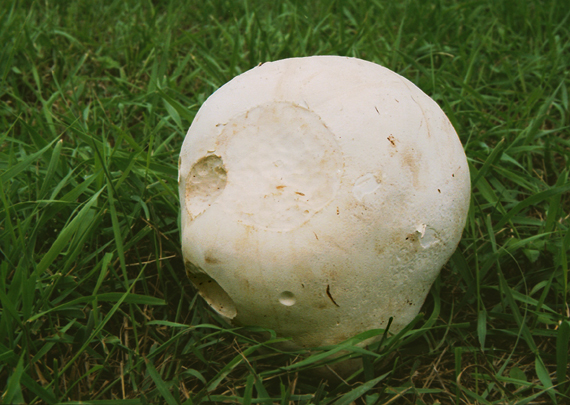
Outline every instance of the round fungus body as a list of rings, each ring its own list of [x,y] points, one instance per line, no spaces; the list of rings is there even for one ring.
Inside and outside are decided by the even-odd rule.
[[[360,59],[332,56],[318,56],[267,62],[234,78],[215,92],[201,107],[187,134],[180,154],[179,175],[183,256],[190,279],[207,302],[231,324],[267,327],[291,339],[291,347],[312,347],[335,344],[365,330],[385,327],[392,316],[391,332],[400,330],[417,315],[435,278],[458,245],[465,223],[471,194],[467,160],[457,134],[439,106],[411,82],[384,67]]]

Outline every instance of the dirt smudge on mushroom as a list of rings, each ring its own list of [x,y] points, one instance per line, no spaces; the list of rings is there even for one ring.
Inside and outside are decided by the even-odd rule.
[[[221,260],[220,260],[209,253],[206,253],[205,258],[204,260],[206,264],[211,264],[213,265],[221,263]]]
[[[376,242],[375,245],[375,251],[378,255],[382,255],[386,249],[387,247],[385,243],[380,242]]]
[[[419,180],[420,174],[420,167],[421,155],[416,151],[412,148],[410,148],[405,150],[402,156],[402,162],[404,166],[408,168],[412,176],[412,184],[415,189],[420,188],[421,184]]]

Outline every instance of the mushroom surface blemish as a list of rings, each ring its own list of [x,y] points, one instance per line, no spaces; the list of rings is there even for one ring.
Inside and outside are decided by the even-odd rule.
[[[283,292],[279,294],[279,298],[278,298],[280,303],[285,306],[291,306],[295,305],[296,301],[295,295],[292,292],[288,291],[283,291]]]
[[[426,226],[421,235],[419,239],[421,247],[426,248],[426,249],[439,242],[440,242],[440,240],[437,234],[436,230],[428,226]]]
[[[198,290],[199,294],[203,297],[210,306],[223,316],[229,319],[235,318],[237,314],[237,310],[234,302],[223,288],[213,279],[201,269],[189,262],[186,262],[186,271],[188,276],[194,285]]]
[[[340,185],[340,168],[343,164],[342,156],[335,137],[314,112],[294,104],[285,102],[271,102],[252,108],[230,120],[219,138],[219,151],[225,158],[228,176],[228,184],[224,192],[224,201],[235,213],[243,223],[262,229],[278,231],[288,231],[302,224],[324,207],[334,198]]]
[[[339,307],[339,306],[333,297],[330,291],[330,285],[327,285],[326,290],[326,294],[330,300],[335,306]]]
[[[202,158],[195,163],[185,181],[185,188],[186,208],[193,217],[197,216],[207,209],[223,191],[227,182],[227,173],[224,167],[222,159],[218,156],[210,155]]]
[[[363,201],[363,199],[366,195],[371,194],[377,191],[380,187],[380,182],[372,173],[368,173],[356,180],[353,189],[353,194],[359,201]]]

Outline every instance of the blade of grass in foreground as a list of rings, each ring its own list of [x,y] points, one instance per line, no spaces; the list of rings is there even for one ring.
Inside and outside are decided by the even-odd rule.
[[[49,309],[49,310],[39,313],[31,317],[28,321],[30,322],[42,317],[50,313],[59,311],[81,304],[90,303],[96,300],[99,302],[117,302],[119,301],[131,304],[137,304],[155,306],[166,305],[166,302],[162,299],[154,297],[131,293],[127,294],[123,293],[102,293],[96,295],[80,297]]]
[[[102,188],[89,199],[78,213],[60,232],[56,240],[37,266],[35,270],[35,276],[40,277],[47,268],[52,264],[80,226],[81,226],[83,218],[85,217],[91,208],[96,202],[99,196],[105,188]]]
[[[15,369],[10,378],[6,387],[6,390],[2,396],[3,403],[9,404],[24,403],[20,384],[20,380],[24,372],[24,358],[25,354],[23,352]]]
[[[390,371],[372,380],[366,382],[342,396],[341,398],[334,402],[334,405],[349,405],[353,403],[357,399],[364,395],[373,388],[381,381],[393,372]]]
[[[556,343],[556,376],[560,391],[564,392],[570,387],[569,380],[567,379],[568,367],[570,332],[570,322],[567,320],[563,320],[559,325],[557,334]]]
[[[42,149],[32,154],[27,156],[23,159],[0,175],[0,182],[5,183],[12,179],[27,169],[40,157],[47,151],[50,149],[53,144],[57,142],[59,138],[56,138]]]
[[[74,364],[74,363],[81,355],[91,342],[101,331],[109,321],[119,309],[124,300],[129,296],[131,290],[136,283],[137,280],[141,277],[145,270],[146,266],[143,266],[137,277],[133,281],[129,288],[114,305],[97,327],[93,331],[90,335],[76,352],[72,358],[67,362],[60,372],[62,374],[70,367]]]
[[[145,364],[147,368],[147,371],[154,382],[163,399],[165,400],[167,404],[172,405],[179,405],[178,401],[175,399],[169,389],[169,388],[155,368],[153,363],[150,360],[146,359]]]

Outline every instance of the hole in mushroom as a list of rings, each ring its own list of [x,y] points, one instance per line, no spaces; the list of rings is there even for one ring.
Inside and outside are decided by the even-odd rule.
[[[227,179],[227,173],[221,157],[214,155],[209,155],[202,158],[195,163],[186,179],[185,185],[186,201],[186,206],[192,217],[196,217],[207,209],[223,191],[226,185]]]
[[[426,228],[423,234],[420,239],[420,243],[423,248],[427,248],[431,246],[440,241],[436,231],[430,227],[426,227]]]
[[[282,291],[284,292],[280,293],[279,298],[278,298],[280,303],[285,306],[292,306],[296,303],[296,299],[293,293],[289,291]]]
[[[416,228],[415,234],[411,234],[405,239],[414,242],[419,240],[420,244],[424,249],[432,246],[440,241],[437,231],[425,224],[419,224]]]
[[[205,299],[207,303],[221,315],[227,318],[231,319],[235,318],[237,314],[237,310],[234,302],[222,287],[213,279],[196,266],[189,262],[185,263],[188,276],[193,284],[198,290],[199,294]]]

